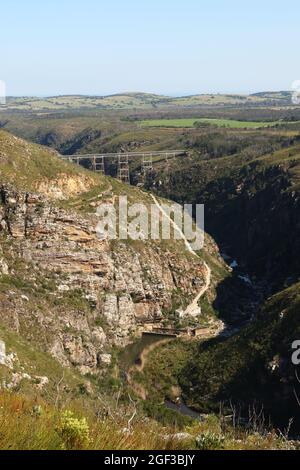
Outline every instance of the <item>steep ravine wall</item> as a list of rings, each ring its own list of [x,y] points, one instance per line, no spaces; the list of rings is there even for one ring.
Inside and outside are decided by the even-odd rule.
[[[278,163],[268,163],[268,159],[259,161],[237,168],[228,161],[226,168],[221,168],[210,176],[204,162],[199,167],[184,171],[175,171],[168,180],[164,179],[164,173],[155,175],[152,182],[147,185],[156,189],[161,196],[170,196],[178,202],[187,201],[191,203],[200,203],[205,205],[205,229],[214,238],[225,253],[238,260],[249,274],[265,279],[270,284],[274,284],[275,289],[280,288],[290,282],[297,280],[300,269],[300,225],[299,221],[300,207],[300,197],[298,183],[299,159],[292,160],[288,155]],[[159,180],[161,184],[153,184]]]
[[[112,244],[107,241],[98,239],[96,235],[97,218],[62,209],[41,195],[14,190],[11,186],[3,185],[0,190],[0,234],[3,248],[1,258],[7,267],[7,276],[14,287],[0,291],[0,320],[4,325],[28,339],[35,341],[66,366],[73,364],[84,374],[98,372],[110,362],[109,352],[112,345],[125,346],[134,335],[138,335],[147,321],[159,320],[167,312],[173,312],[174,294],[179,292],[183,308],[194,297],[205,282],[205,263],[200,259],[192,259],[182,248],[182,253],[150,242],[136,245],[117,242]],[[16,286],[15,276],[33,286],[28,295],[22,295],[22,289]],[[43,278],[50,286],[45,294],[37,300],[36,293]]]

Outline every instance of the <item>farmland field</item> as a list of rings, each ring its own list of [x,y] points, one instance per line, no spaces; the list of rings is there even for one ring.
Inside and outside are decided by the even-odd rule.
[[[211,124],[209,125],[219,127],[238,128],[260,128],[274,126],[282,123],[279,121],[262,122],[256,121],[242,121],[227,119],[215,119],[203,118],[197,119],[191,118],[193,119],[173,119],[145,120],[141,122],[141,127],[161,127],[190,128],[194,127],[196,123]]]

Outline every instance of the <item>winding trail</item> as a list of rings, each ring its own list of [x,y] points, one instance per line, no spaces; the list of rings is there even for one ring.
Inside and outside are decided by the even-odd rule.
[[[209,266],[204,262],[205,267],[207,271],[207,273],[205,277],[205,284],[194,299],[187,307],[184,313],[185,315],[194,316],[201,312],[201,310],[198,304],[200,299],[201,299],[208,290],[210,286],[211,282],[211,270]]]
[[[173,227],[180,235],[188,251],[203,262],[206,270],[205,279],[205,284],[201,288],[197,295],[182,314],[185,316],[196,316],[201,313],[201,309],[198,304],[200,300],[208,290],[211,284],[211,277],[212,273],[211,269],[193,249],[190,243],[183,232],[172,219],[159,203],[156,197],[152,193],[151,195],[152,199],[161,212],[170,222]],[[143,400],[147,400],[147,392],[145,388],[142,384],[135,382],[133,378],[134,372],[143,372],[149,356],[151,352],[161,345],[166,344],[173,340],[165,339],[154,343],[144,349],[141,354],[139,363],[132,366],[127,373],[127,381],[137,396]],[[221,333],[224,328],[223,322],[219,322],[216,331],[208,330],[207,339],[208,339]]]
[[[188,251],[195,256],[199,258],[199,257],[195,251],[192,248],[184,233],[183,232],[172,219],[170,216],[163,208],[159,203],[156,197],[152,194],[151,195],[151,196],[154,202],[159,209],[162,214],[171,222],[171,224],[174,228],[180,235],[184,242]]]
[[[197,295],[190,304],[189,304],[184,312],[184,315],[196,316],[201,312],[200,308],[198,304],[200,299],[202,298],[209,288],[211,283],[211,275],[212,273],[210,268],[205,261],[204,264],[207,272],[205,276],[205,285],[201,289]],[[200,256],[194,251],[182,230],[181,230],[159,203],[156,197],[152,193],[151,196],[154,202],[159,209],[162,214],[168,219],[173,227],[180,235],[183,240],[188,251],[194,256],[202,260]]]

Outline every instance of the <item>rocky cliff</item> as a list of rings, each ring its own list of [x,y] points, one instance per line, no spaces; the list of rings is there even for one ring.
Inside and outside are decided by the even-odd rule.
[[[18,178],[6,178],[6,166],[2,166],[0,197],[1,276],[0,281],[0,322],[8,328],[47,351],[64,366],[74,366],[83,374],[98,374],[111,362],[111,346],[124,346],[142,331],[147,323],[161,320],[173,314],[180,307],[185,307],[205,283],[206,268],[203,261],[190,255],[181,241],[166,243],[147,241],[140,242],[99,240],[96,231],[97,222],[96,207],[103,201],[117,201],[120,194],[127,194],[132,201],[150,203],[151,198],[138,190],[96,176],[59,161],[56,156],[49,153],[47,158],[55,164],[54,176],[36,174],[34,179],[35,191],[31,182],[26,192],[26,179],[20,186]],[[31,164],[31,152],[37,153],[37,147],[29,145],[6,134],[2,134],[7,164],[14,167],[16,172],[24,165],[22,154],[26,148],[27,165]],[[207,236],[205,252],[212,256],[222,265],[216,246]],[[70,172],[68,184],[68,170],[70,166]],[[77,185],[69,184],[77,180]]]
[[[253,275],[266,280],[277,288],[286,285],[292,280],[296,281],[300,270],[299,259],[300,250],[299,241],[299,196],[300,148],[298,144],[255,158],[242,153],[215,159],[199,161],[196,158],[180,162],[169,178],[166,167],[157,168],[152,180],[148,180],[148,187],[157,191],[161,196],[168,195],[179,202],[186,201],[205,204],[206,228],[226,253],[239,260],[246,270]]]

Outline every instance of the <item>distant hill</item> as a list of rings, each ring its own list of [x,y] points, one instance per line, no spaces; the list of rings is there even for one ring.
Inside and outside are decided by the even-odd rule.
[[[203,94],[179,97],[172,97],[141,92],[133,93],[122,93],[113,95],[103,96],[67,95],[41,98],[35,97],[8,97],[7,104],[7,109],[11,110],[28,111],[45,111],[87,109],[109,109],[113,110],[128,109],[147,109],[171,107],[221,106],[234,106],[285,105],[292,105],[291,100],[291,92],[287,91],[281,91],[277,92],[261,92],[250,95],[232,94]]]

